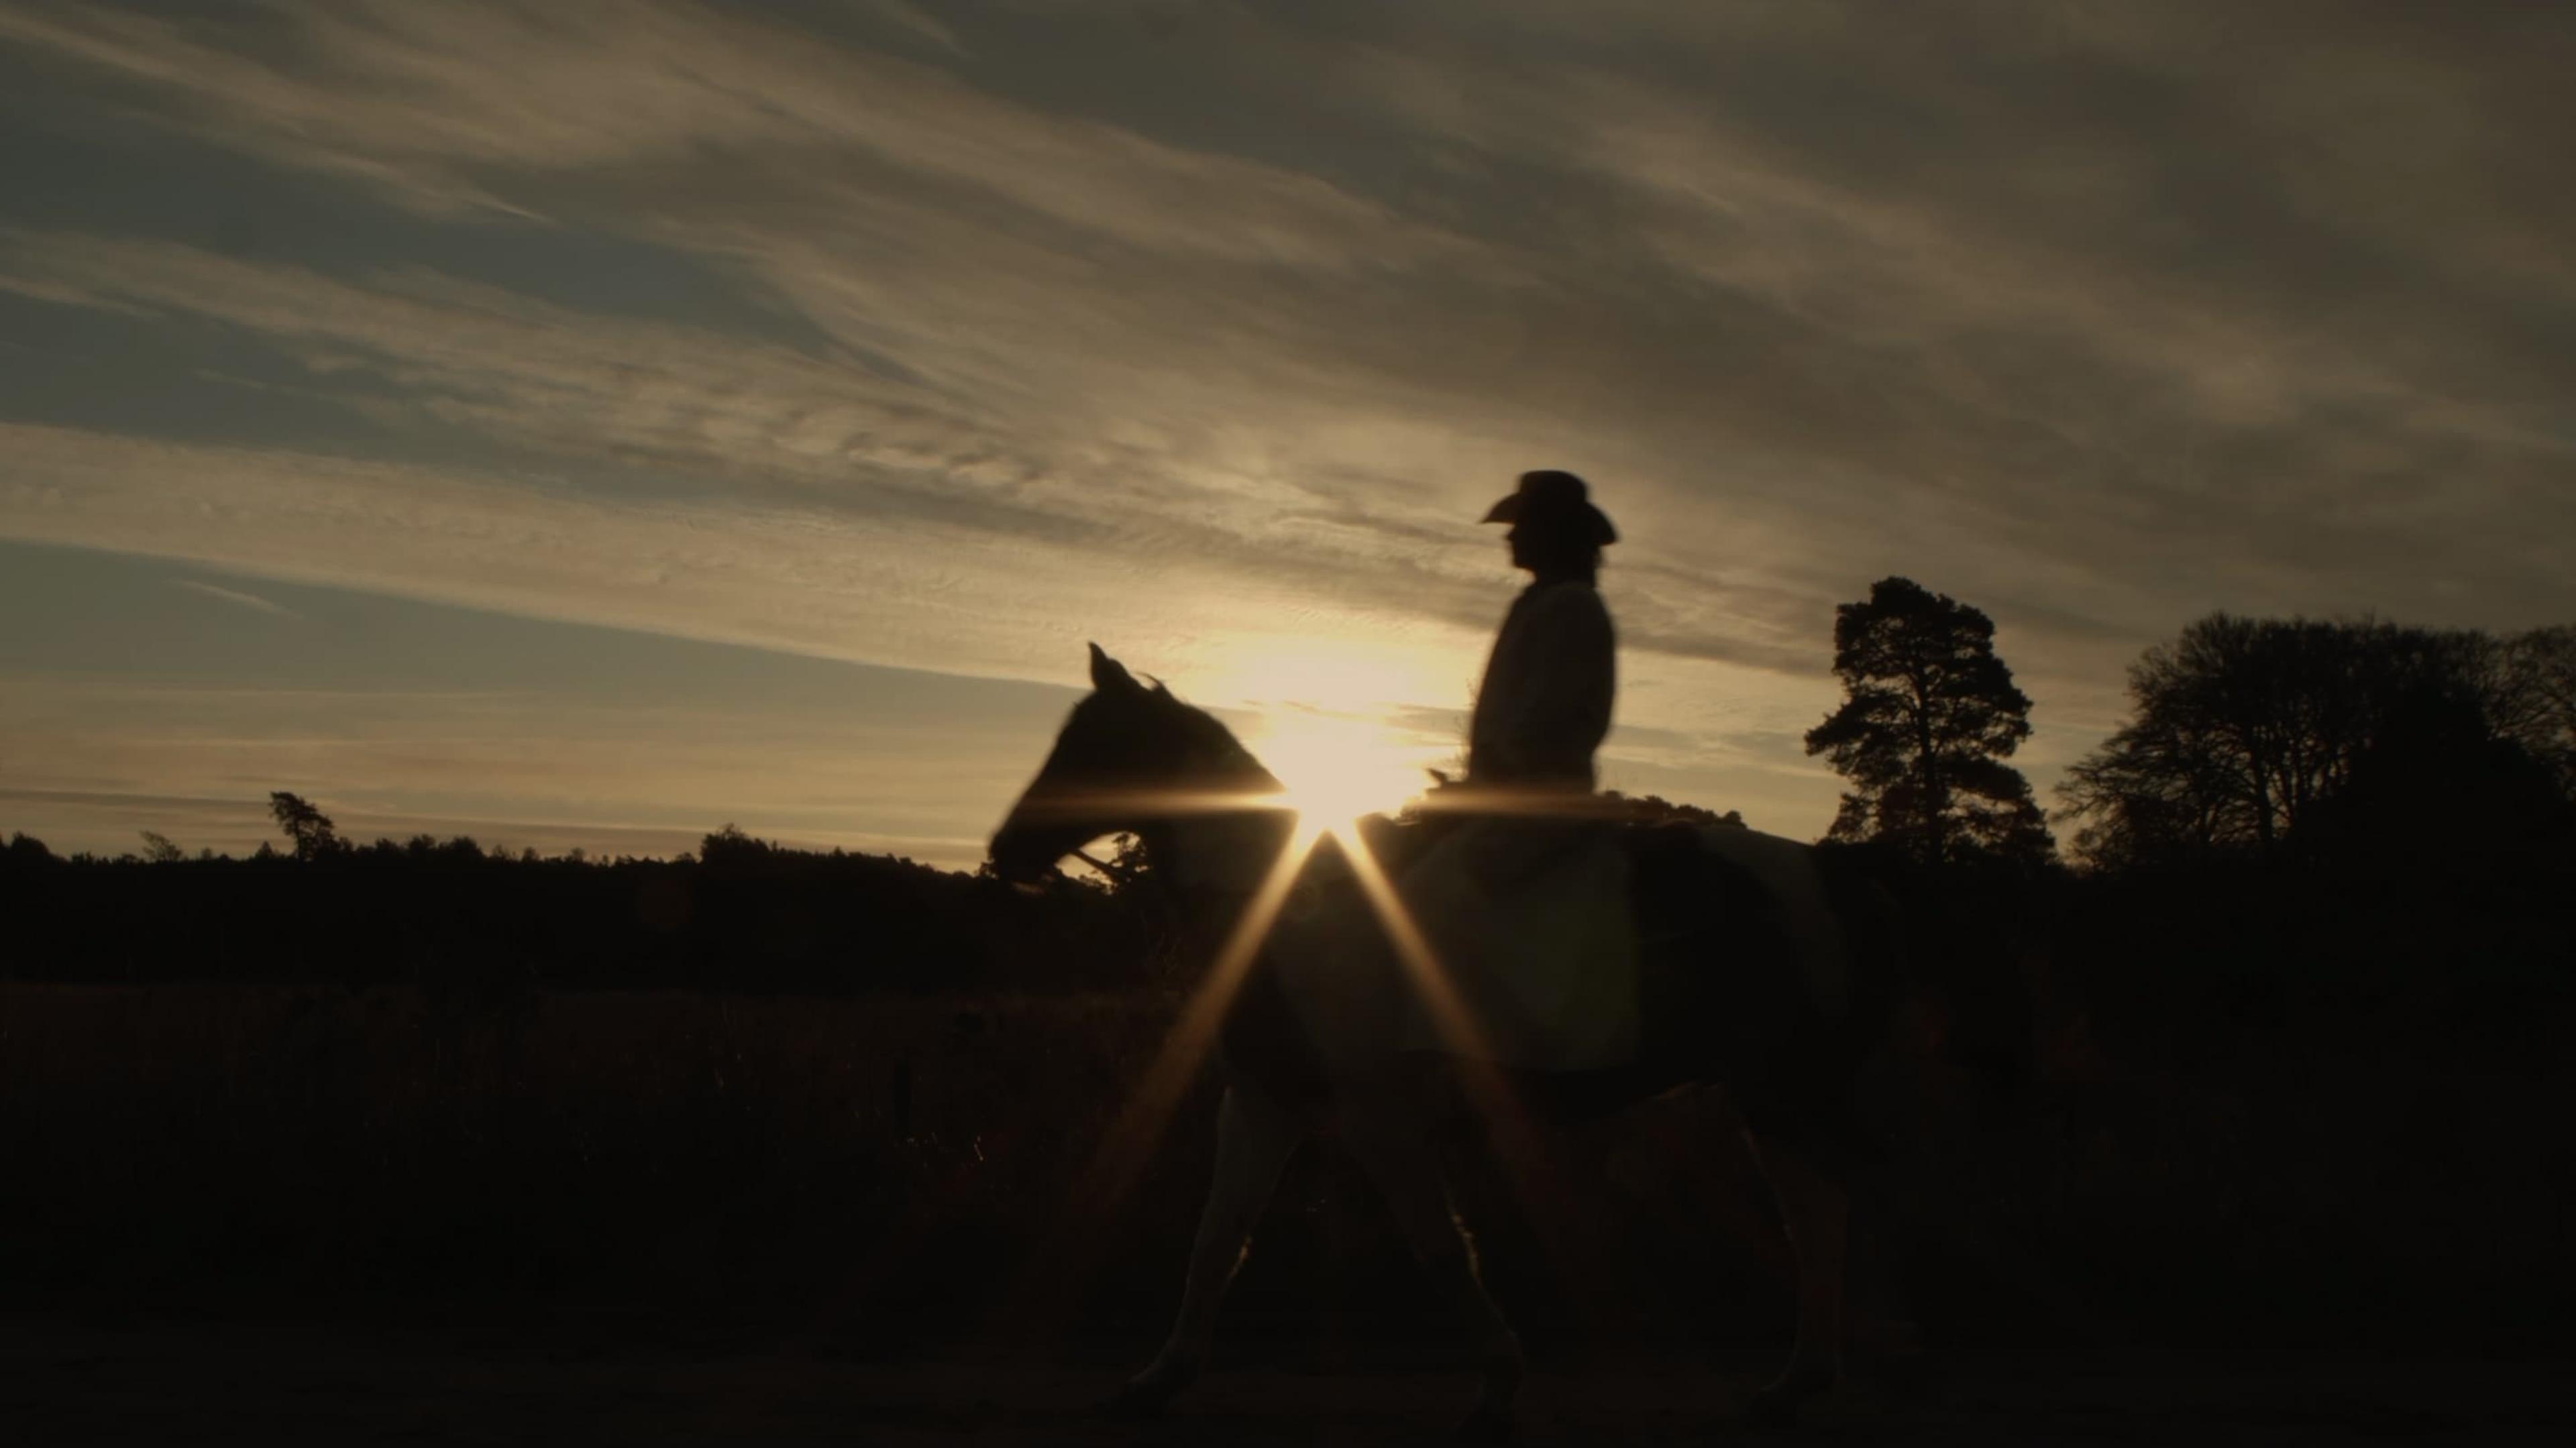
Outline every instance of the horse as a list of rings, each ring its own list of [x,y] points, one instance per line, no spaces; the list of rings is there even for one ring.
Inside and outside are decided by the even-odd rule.
[[[1695,1086],[1723,1086],[1780,1208],[1797,1275],[1795,1335],[1788,1365],[1752,1398],[1751,1416],[1778,1423],[1839,1377],[1852,1161],[1868,1148],[1852,1090],[1885,1039],[1902,967],[1892,898],[1811,847],[1731,826],[1631,830],[1646,1028],[1633,1065],[1569,1076],[1516,1072],[1408,1045],[1391,1021],[1421,980],[1384,964],[1336,973],[1341,999],[1301,1003],[1319,977],[1280,970],[1260,939],[1289,891],[1311,896],[1309,914],[1365,911],[1360,885],[1396,876],[1359,847],[1296,854],[1297,822],[1280,804],[1282,786],[1216,718],[1133,674],[1092,644],[1090,693],[1073,708],[1043,765],[990,841],[989,862],[1001,879],[1032,886],[1096,839],[1125,832],[1141,840],[1150,871],[1179,893],[1178,917],[1202,939],[1230,936],[1193,1008],[1223,1019],[1214,1051],[1223,1081],[1215,1172],[1193,1242],[1177,1321],[1160,1351],[1107,1405],[1118,1416],[1156,1415],[1198,1376],[1209,1354],[1219,1302],[1290,1156],[1307,1136],[1333,1131],[1383,1198],[1412,1249],[1465,1326],[1480,1379],[1477,1400],[1459,1435],[1474,1442],[1508,1437],[1525,1364],[1518,1340],[1483,1287],[1471,1241],[1452,1210],[1433,1146],[1447,1126],[1567,1106],[1596,1111]],[[1801,945],[1826,935],[1841,949],[1837,989],[1818,990]],[[1375,854],[1401,848],[1403,827],[1377,822]],[[1781,861],[1816,887],[1783,890]]]

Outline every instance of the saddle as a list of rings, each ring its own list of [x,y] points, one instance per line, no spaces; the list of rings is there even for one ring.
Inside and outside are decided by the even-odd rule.
[[[1831,1019],[1845,1009],[1849,992],[1848,953],[1809,846],[1735,825],[1612,819],[1572,821],[1495,819],[1380,825],[1367,837],[1469,1005],[1483,1008],[1491,1060],[1539,1070],[1587,1070],[1620,1063],[1651,1047],[1647,1023],[1674,994],[1760,990],[1759,1013],[1776,1022],[1784,1010]],[[1763,978],[1709,980],[1712,973]]]
[[[1456,1008],[1421,1010],[1407,1032],[1406,1049],[1438,1050],[1513,1067],[1550,1072],[1604,1069],[1636,1059],[1643,1030],[1636,912],[1630,898],[1630,861],[1625,828],[1611,822],[1484,816],[1441,822],[1433,837],[1389,871],[1400,897],[1438,962]]]

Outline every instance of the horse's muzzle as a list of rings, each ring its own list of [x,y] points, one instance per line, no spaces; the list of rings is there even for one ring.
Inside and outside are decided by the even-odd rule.
[[[1005,882],[1025,889],[1036,888],[1049,875],[1057,872],[1057,863],[1063,852],[1025,835],[1007,829],[994,836],[988,846],[988,859],[996,876]]]

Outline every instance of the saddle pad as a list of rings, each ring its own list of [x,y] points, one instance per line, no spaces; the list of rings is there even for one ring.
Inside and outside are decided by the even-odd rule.
[[[1417,860],[1400,881],[1400,893],[1438,959],[1460,1010],[1452,1020],[1425,1005],[1408,1016],[1405,1048],[1438,1050],[1541,1071],[1598,1070],[1635,1062],[1642,1034],[1637,933],[1630,901],[1629,856],[1618,829],[1594,825],[1550,826],[1518,821],[1479,822],[1464,825]]]

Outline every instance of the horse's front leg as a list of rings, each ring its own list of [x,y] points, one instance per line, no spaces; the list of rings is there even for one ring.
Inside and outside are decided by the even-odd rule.
[[[1294,1117],[1256,1092],[1230,1084],[1220,1104],[1217,1161],[1192,1250],[1181,1309],[1170,1337],[1154,1361],[1127,1383],[1107,1408],[1116,1417],[1149,1417],[1157,1414],[1198,1376],[1208,1358],[1220,1298],[1249,1249],[1250,1239],[1304,1130]]]
[[[1780,1375],[1755,1395],[1749,1411],[1757,1420],[1792,1421],[1801,1401],[1832,1386],[1840,1374],[1850,1198],[1842,1185],[1823,1173],[1805,1152],[1758,1144],[1748,1134],[1747,1141],[1778,1200],[1793,1252],[1796,1275],[1796,1331],[1791,1361]]]
[[[1464,1321],[1481,1375],[1479,1402],[1457,1431],[1463,1441],[1499,1442],[1514,1432],[1513,1400],[1526,1371],[1520,1343],[1482,1285],[1471,1238],[1453,1208],[1432,1147],[1432,1116],[1407,1109],[1403,1093],[1389,1093],[1385,1111],[1344,1124],[1344,1143],[1378,1190],[1441,1294]]]

